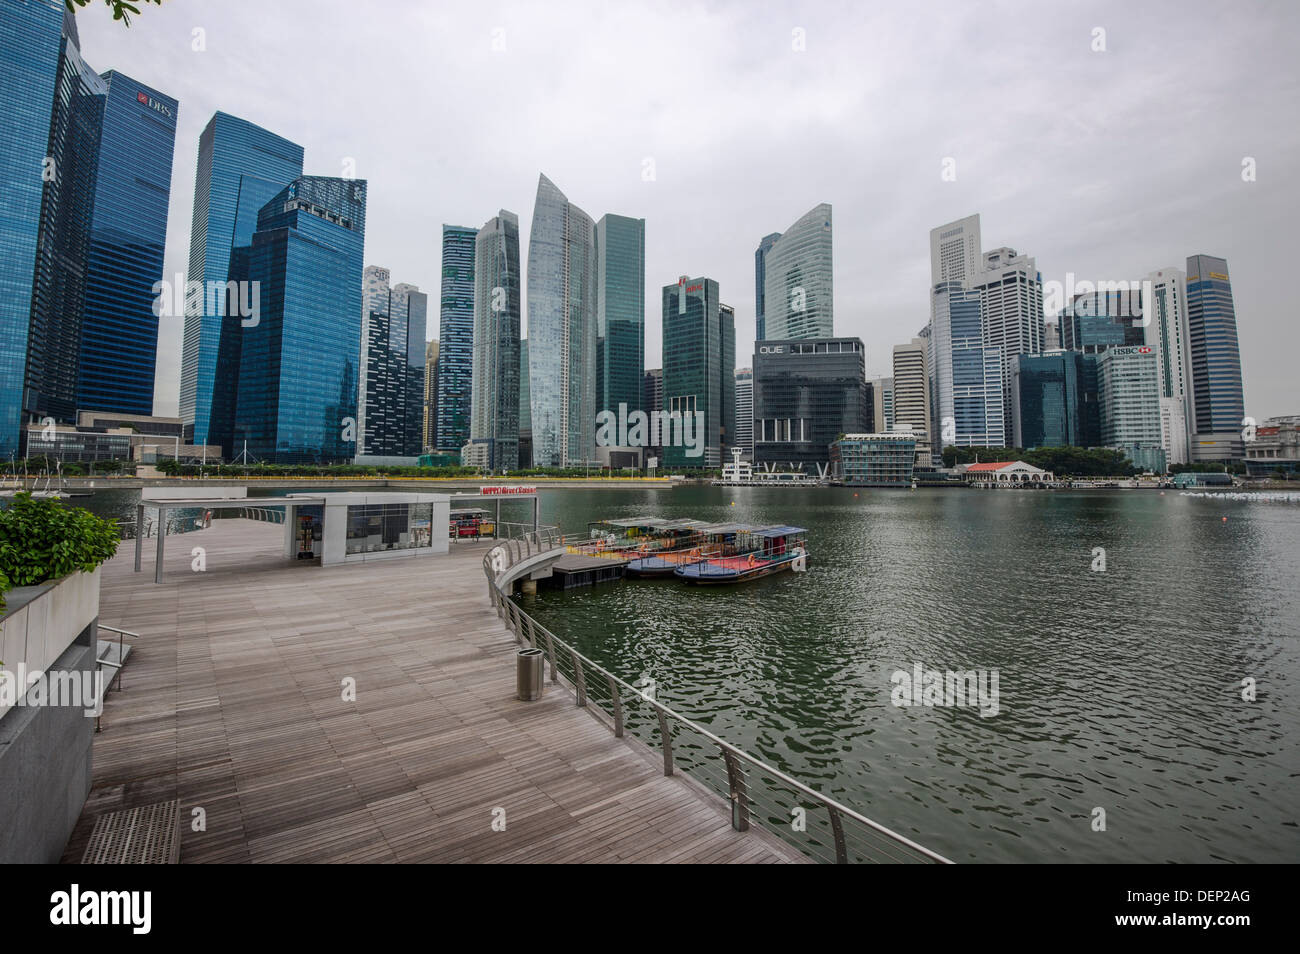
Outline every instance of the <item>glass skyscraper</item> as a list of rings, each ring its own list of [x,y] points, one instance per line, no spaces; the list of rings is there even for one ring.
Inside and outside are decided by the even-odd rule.
[[[438,405],[437,448],[458,453],[469,438],[470,428],[475,284],[474,279],[475,246],[478,229],[443,224],[442,233],[440,306]]]
[[[520,318],[521,288],[518,216],[503,209],[480,229],[476,238],[474,312],[474,334],[470,442],[471,460],[495,473],[519,469],[520,409]]]
[[[753,371],[754,460],[756,464],[802,465],[805,473],[816,475],[830,464],[830,446],[841,434],[870,432],[872,423],[865,372],[865,347],[859,338],[765,340],[756,346]]]
[[[229,442],[229,433],[211,433],[219,351],[224,350],[228,360],[241,352],[241,323],[222,320],[226,304],[224,289],[232,271],[232,250],[249,247],[263,207],[303,172],[303,147],[253,124],[220,111],[216,113],[200,135],[191,231],[179,403],[180,416],[188,428],[192,426],[194,444]],[[352,297],[359,298],[361,278],[358,270],[357,289]],[[189,292],[193,282],[203,283],[197,292]],[[234,339],[222,343],[223,335]]]
[[[361,380],[358,397],[357,432],[360,455],[385,457],[416,457],[422,452],[427,298],[416,286],[407,284],[389,285],[389,269],[370,266],[365,269],[361,345]]]
[[[1027,449],[1055,446],[1091,447],[1100,445],[1100,424],[1097,388],[1097,356],[1074,351],[1057,351],[1046,354],[1013,356],[1011,360],[1012,414],[1012,446]]]
[[[106,92],[89,243],[77,389],[78,408],[152,415],[158,328],[154,288],[162,278],[178,101],[117,71],[105,72]]]
[[[1240,437],[1244,413],[1244,397],[1236,318],[1230,278],[1226,259],[1200,254],[1187,258],[1187,307],[1194,406],[1194,435],[1191,448],[1193,461],[1212,461],[1243,458],[1245,449]]]
[[[933,444],[936,453],[944,446],[1005,446],[1005,432],[1001,350],[984,345],[980,292],[953,280],[935,284],[933,291],[931,335],[929,345],[932,421],[930,433],[939,439]]]
[[[354,458],[360,352],[366,188],[365,180],[309,176],[297,178],[262,206],[238,279],[260,283],[260,312],[256,323],[243,326],[234,419],[234,453],[241,453],[246,439],[248,451],[259,459],[279,463],[317,463],[345,461]]]
[[[704,433],[692,430],[689,435],[701,453],[694,455],[688,441],[671,439],[677,434],[660,434],[664,468],[719,467],[727,448],[724,442],[734,440],[734,319],[729,308],[718,301],[718,283],[710,279],[682,277],[676,284],[662,287],[662,331],[663,337],[662,412],[689,419],[695,429],[698,412]],[[728,399],[732,405],[729,411],[723,408]]]
[[[765,262],[767,253],[780,237],[782,233],[772,233],[762,238],[758,247],[755,252],[755,285],[756,307],[755,341],[765,339],[765,291],[766,273]]]
[[[763,257],[764,280],[763,319],[763,339],[828,338],[833,336],[832,214],[830,204],[823,203],[812,209],[781,234]]]
[[[607,213],[595,226],[597,274],[597,317],[600,377],[598,384],[597,410],[610,410],[617,415],[621,403],[625,404],[629,413],[641,408],[641,381],[644,367],[645,285],[645,221]]]
[[[752,461],[754,452],[754,432],[753,373],[752,367],[735,370],[735,383],[736,423],[735,438],[731,445],[740,447],[745,459]]]
[[[593,219],[574,204],[544,175],[540,176],[531,226],[527,278],[527,310],[534,465],[541,467],[581,466],[595,457],[597,385],[596,256]]]

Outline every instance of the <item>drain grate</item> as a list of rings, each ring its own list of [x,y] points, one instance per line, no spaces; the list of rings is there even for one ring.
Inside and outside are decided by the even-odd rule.
[[[179,798],[129,809],[105,813],[98,816],[82,859],[82,864],[178,864],[180,847]]]

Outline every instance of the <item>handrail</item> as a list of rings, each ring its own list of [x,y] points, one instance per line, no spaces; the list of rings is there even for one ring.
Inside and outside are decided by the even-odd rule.
[[[499,549],[504,555],[503,575],[521,559],[506,545],[484,554],[483,565],[493,607],[519,641],[542,649],[551,666],[551,683],[559,683],[558,661],[567,655],[574,676],[565,676],[575,693],[577,706],[584,707],[592,701],[591,686],[603,682],[609,689],[614,734],[621,737],[627,724],[623,696],[624,692],[648,704],[655,712],[663,754],[665,777],[674,774],[672,720],[718,748],[726,769],[725,796],[732,802],[732,824],[737,830],[746,831],[754,819],[756,803],[746,779],[745,766],[808,798],[826,811],[837,864],[850,861],[845,822],[853,823],[860,832],[884,839],[888,846],[902,850],[903,858],[873,844],[872,849],[885,857],[865,860],[951,864],[949,859],[870,819],[717,736],[704,727],[653,698],[653,693],[631,684],[582,654],[532,617],[502,590],[498,574],[493,568],[493,552]],[[541,533],[535,535],[536,554],[566,549],[548,533],[545,538],[546,551]],[[806,844],[797,846],[818,860],[830,860],[810,850]],[[788,815],[799,805],[782,806]],[[538,632],[543,637],[544,645],[538,645]]]

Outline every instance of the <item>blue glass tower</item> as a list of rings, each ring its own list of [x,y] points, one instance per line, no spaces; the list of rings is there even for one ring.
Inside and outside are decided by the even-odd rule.
[[[1004,446],[1005,440],[1001,349],[984,345],[981,301],[979,292],[954,281],[942,281],[933,286],[931,335],[929,350],[930,380],[932,392],[932,433],[938,435],[941,446]]]
[[[6,458],[19,453],[23,390],[42,199],[51,114],[62,43],[63,3],[58,0],[8,4],[0,22],[0,88],[22,92],[9,98],[0,116],[0,179],[5,185],[0,197],[0,456]]]
[[[77,408],[147,415],[152,413],[158,325],[154,287],[162,277],[172,165],[178,109],[177,101],[118,72],[105,73],[106,92],[87,259],[85,302],[77,380]]]
[[[442,235],[442,269],[440,298],[439,367],[437,402],[438,409],[437,430],[438,448],[458,452],[470,437],[475,285],[474,276],[475,246],[478,229],[444,224]]]
[[[617,414],[622,403],[630,412],[641,408],[642,375],[644,371],[645,279],[645,257],[644,220],[607,213],[597,222],[595,231],[597,259],[597,310],[599,345],[598,363],[600,368],[597,403],[598,410],[609,410]]]
[[[222,112],[216,112],[200,136],[191,233],[179,405],[181,416],[188,429],[192,425],[194,443],[226,443],[229,434],[211,433],[219,352],[224,351],[228,362],[241,352],[237,336],[240,323],[223,321],[225,283],[230,280],[233,248],[250,247],[254,231],[259,228],[259,211],[303,171],[303,147],[253,124]],[[223,331],[237,337],[222,348]]]
[[[1235,309],[1226,259],[1200,254],[1187,258],[1187,292],[1189,336],[1195,413],[1194,420],[1196,436],[1192,446],[1193,460],[1215,460],[1245,456],[1239,439],[1245,409]]]
[[[1055,446],[1094,447],[1101,443],[1098,396],[1097,355],[1071,351],[1057,351],[1045,354],[1012,356],[1010,365],[1012,424],[1012,445],[1026,449]]]
[[[362,298],[366,181],[310,176],[295,179],[264,205],[257,218],[257,229],[241,262],[240,280],[256,282],[257,320],[243,319],[233,433],[235,454],[245,448],[258,459],[280,463],[322,463],[349,460],[355,455]],[[227,326],[242,319],[227,317]]]
[[[755,341],[766,340],[765,318],[766,310],[765,288],[766,278],[766,270],[765,266],[767,253],[781,236],[781,233],[771,233],[763,238],[755,252],[756,331]]]

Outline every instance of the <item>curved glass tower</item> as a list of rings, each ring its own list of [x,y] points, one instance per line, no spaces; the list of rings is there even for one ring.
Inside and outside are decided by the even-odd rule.
[[[493,472],[513,471],[519,468],[520,406],[520,276],[518,216],[503,209],[477,233],[474,269],[475,281],[470,444],[486,446],[486,453],[478,458]]]
[[[527,282],[527,301],[533,458],[535,466],[548,467],[580,466],[595,457],[595,424],[597,393],[596,353],[597,342],[594,221],[573,203],[544,175],[540,176],[530,235]]]
[[[833,337],[832,220],[831,206],[824,202],[806,213],[777,239],[763,257],[764,282],[763,309],[763,340],[776,340]]]

